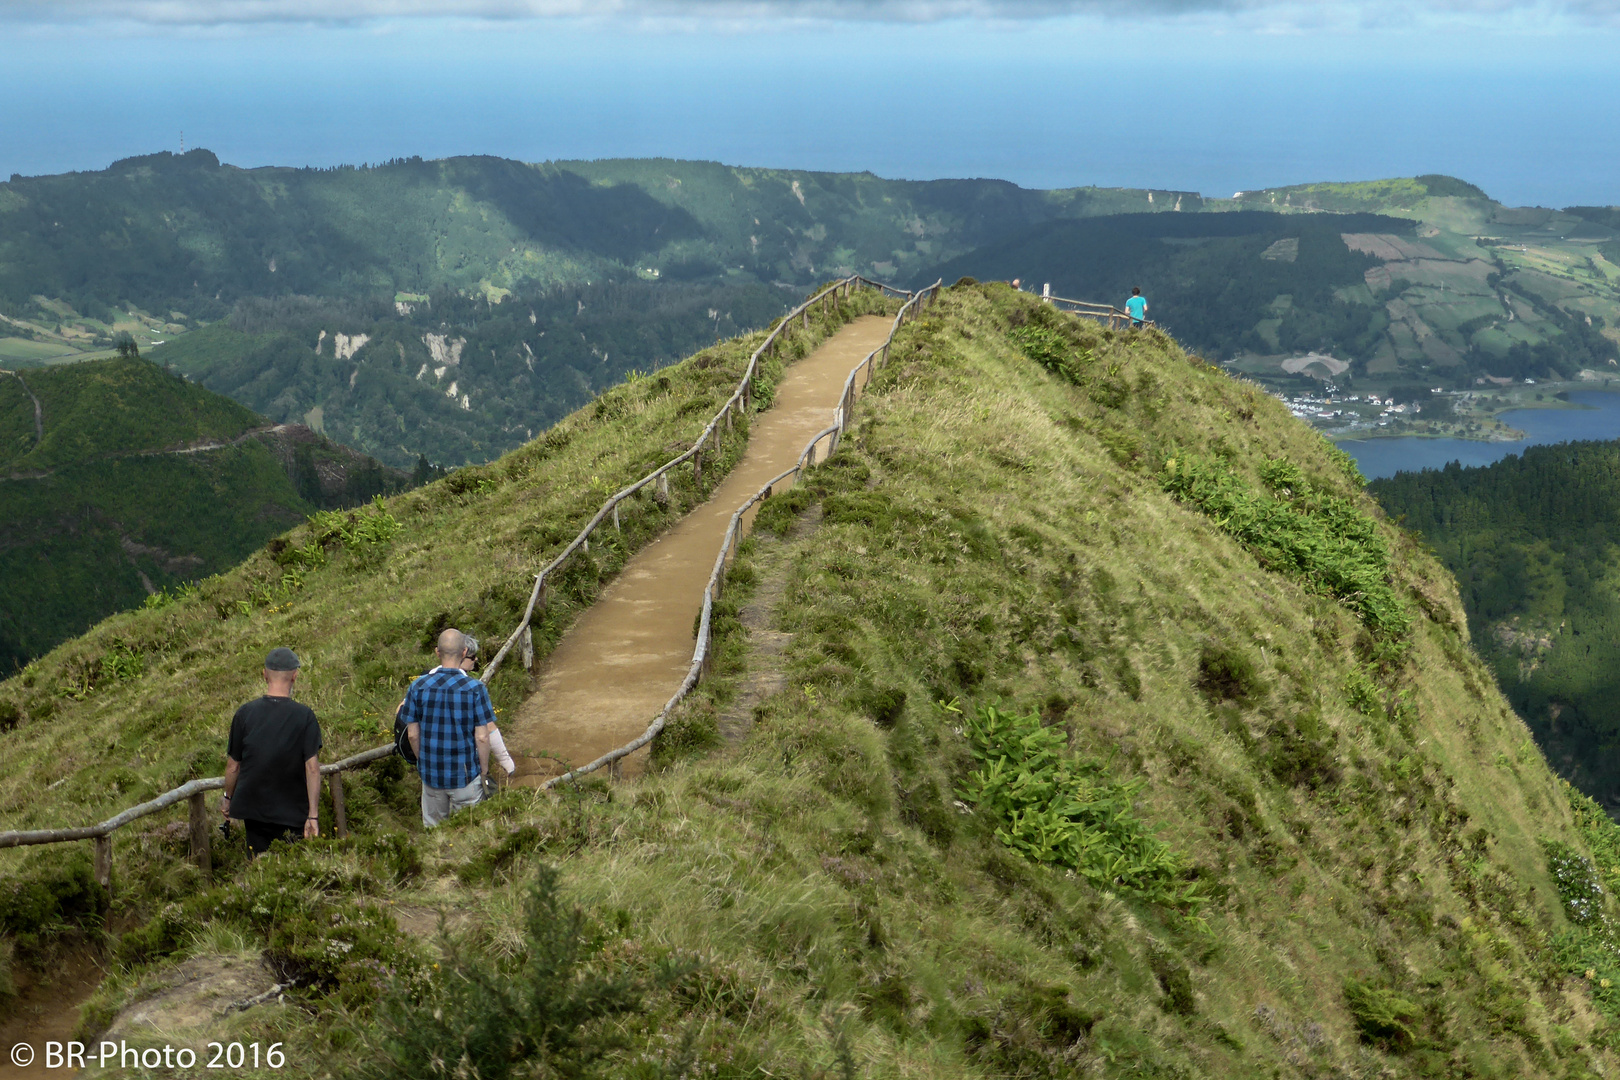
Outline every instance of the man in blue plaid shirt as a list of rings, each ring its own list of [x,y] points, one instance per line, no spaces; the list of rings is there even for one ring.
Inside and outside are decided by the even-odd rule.
[[[460,665],[467,652],[464,635],[457,629],[447,629],[439,636],[436,650],[439,666],[412,682],[400,711],[412,749],[416,754],[422,785],[421,801],[424,824],[431,829],[453,812],[479,802],[483,792],[483,779],[488,773],[490,749],[489,726],[496,721],[486,685],[468,676]]]

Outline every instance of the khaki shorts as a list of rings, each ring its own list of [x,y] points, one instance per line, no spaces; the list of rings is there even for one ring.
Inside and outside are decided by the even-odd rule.
[[[483,778],[479,777],[466,786],[456,789],[437,789],[423,785],[421,803],[424,825],[430,828],[440,823],[452,813],[476,804],[483,797]]]

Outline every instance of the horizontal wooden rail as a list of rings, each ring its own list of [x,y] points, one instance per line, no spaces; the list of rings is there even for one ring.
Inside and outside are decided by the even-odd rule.
[[[89,839],[95,841],[94,874],[99,884],[110,890],[112,883],[112,833],[135,821],[185,801],[189,802],[190,857],[207,879],[211,874],[212,829],[206,806],[206,792],[224,789],[224,777],[195,779],[130,808],[96,825],[68,828],[0,832],[0,848],[68,842]],[[342,772],[364,767],[392,753],[395,747],[391,743],[321,766],[320,773],[329,778],[333,806],[334,832],[339,838],[348,834],[342,777]]]
[[[1134,320],[1128,312],[1109,305],[1063,298],[1042,293],[1042,301],[1056,305],[1070,305],[1074,314],[1097,319],[1107,323],[1111,329],[1117,326],[1129,326]],[[1143,319],[1142,326],[1154,326],[1152,320]]]
[[[713,668],[712,611],[714,601],[721,595],[727,563],[734,558],[742,537],[742,519],[751,508],[771,496],[776,486],[814,464],[817,444],[829,435],[834,439],[823,460],[836,450],[837,442],[850,423],[854,403],[853,388],[857,375],[865,368],[869,381],[872,368],[887,359],[894,335],[938,296],[941,281],[909,297],[897,314],[884,345],[870,353],[849,374],[835,417],[835,423],[812,438],[795,465],[774,477],[740,505],[732,515],[704,592],[693,657],[688,672],[677,690],[640,736],[584,765],[572,769],[541,784],[544,790],[612,764],[649,744],[663,730],[669,716]]]

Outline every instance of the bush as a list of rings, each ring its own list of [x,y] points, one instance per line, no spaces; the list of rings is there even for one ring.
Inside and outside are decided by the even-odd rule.
[[[959,797],[987,812],[995,820],[995,837],[1031,861],[1075,870],[1102,889],[1124,889],[1152,902],[1196,909],[1203,901],[1195,885],[1178,879],[1184,860],[1157,837],[1133,812],[1133,801],[1142,784],[1103,780],[1104,767],[1071,754],[1063,730],[1043,727],[1038,714],[1018,715],[987,705],[963,717],[962,729],[978,767],[968,778]]]
[[[690,969],[666,961],[658,965],[650,978],[642,980],[624,973],[606,974],[587,968],[586,961],[595,948],[582,911],[565,909],[557,894],[557,871],[542,866],[526,900],[525,927],[528,946],[520,969],[509,974],[495,970],[488,961],[470,954],[461,940],[446,940],[444,969],[425,995],[398,988],[384,999],[377,1013],[384,1043],[362,1068],[361,1075],[373,1077],[476,1077],[480,1080],[506,1080],[510,1077],[582,1077],[619,1042],[617,1032],[600,1021],[637,1011],[647,990],[671,985]]]
[[[1566,915],[1570,922],[1582,927],[1600,921],[1604,914],[1604,892],[1593,863],[1563,842],[1544,838],[1541,843],[1548,862],[1548,868],[1564,905]]]
[[[35,945],[43,936],[56,932],[65,925],[83,924],[88,917],[100,915],[108,901],[105,891],[95,882],[88,854],[79,850],[65,855],[58,848],[46,857],[41,854],[28,861],[28,878],[0,886],[0,931],[12,936],[25,948]]]
[[[1349,978],[1344,985],[1345,999],[1357,1029],[1364,1039],[1388,1049],[1398,1051],[1410,1049],[1417,1040],[1417,1034],[1413,1026],[1420,1014],[1419,1006],[1389,990],[1377,989]]]
[[[1404,640],[1410,629],[1411,618],[1389,581],[1390,555],[1374,521],[1348,501],[1311,486],[1293,470],[1272,461],[1262,471],[1271,481],[1290,483],[1275,498],[1256,492],[1223,462],[1190,456],[1167,461],[1162,483],[1166,491],[1210,516],[1224,531],[1245,545],[1264,568],[1296,577],[1306,588],[1331,595],[1355,613],[1371,633],[1386,641]]]
[[[1267,695],[1268,689],[1252,656],[1236,647],[1216,642],[1206,642],[1201,651],[1196,686],[1213,705],[1228,700],[1245,707],[1254,705]]]

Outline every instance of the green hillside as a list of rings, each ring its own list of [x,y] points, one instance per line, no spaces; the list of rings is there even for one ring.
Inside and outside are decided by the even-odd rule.
[[[273,429],[248,409],[136,357],[0,374],[0,594],[0,670],[12,671],[111,613],[140,605],[152,594],[230,567],[317,508],[351,504],[401,487],[404,477],[312,435]]]
[[[1403,516],[1408,527],[1422,535],[1457,578],[1475,642],[1511,701],[1561,774],[1609,808],[1620,806],[1620,765],[1613,751],[1620,734],[1620,543],[1613,526],[1620,514],[1620,443],[1583,442],[1533,447],[1487,467],[1409,472],[1374,482],[1369,489],[1390,514]]]
[[[126,159],[101,172],[14,178],[0,186],[0,364],[36,365],[106,354],[116,333],[129,333],[156,358],[276,421],[307,423],[345,444],[405,468],[423,455],[446,465],[483,462],[513,449],[633,370],[648,371],[778,316],[797,289],[828,275],[861,272],[886,280],[1049,218],[1200,205],[1189,193],[1089,189],[1041,193],[990,180],[907,182],[856,174],[742,168],[667,160],[525,163],[486,157],[396,161],[370,168],[242,170],[201,151]],[[443,358],[460,339],[457,365]]]
[[[167,342],[149,355],[276,421],[302,423],[396,467],[408,468],[421,456],[450,465],[481,463],[525,442],[631,372],[655,370],[740,329],[765,324],[781,312],[783,292],[765,286],[657,285],[633,281],[512,293],[502,304],[443,290],[413,302],[363,304],[326,299],[244,300],[231,317]]]
[[[351,839],[313,842],[248,867],[220,843],[212,888],[183,860],[184,830],[158,818],[117,840],[113,967],[80,1032],[95,1036],[131,1004],[264,954],[300,1008],[252,1008],[167,1037],[283,1041],[296,1076],[1184,1076],[1588,1077],[1617,1069],[1616,828],[1556,779],[1472,650],[1456,586],[1435,558],[1381,515],[1349,463],[1267,396],[1188,356],[1163,334],[1106,334],[1001,286],[958,286],[900,335],[839,454],[763,508],[718,610],[725,644],[715,673],[658,744],[652,776],[618,784],[593,779],[552,796],[514,790],[423,835],[411,776],[394,760],[350,779]],[[730,342],[607,394],[513,454],[380,504],[344,533],[306,525],[167,607],[114,617],[0,685],[3,827],[40,827],[94,819],[189,777],[218,773],[229,711],[254,692],[256,656],[284,642],[305,654],[301,694],[322,716],[331,758],[378,742],[388,706],[445,624],[493,637],[513,624],[532,578],[606,496],[694,436],[734,384],[754,338]],[[0,921],[17,975],[100,920],[84,851],[0,852]],[[703,496],[683,473],[666,504],[648,499],[555,588],[535,645],[542,657],[628,555]],[[734,745],[717,737],[717,714],[770,673],[784,678]],[[506,715],[530,688],[521,667],[506,666],[491,691]],[[757,646],[749,626],[786,633],[785,651]]]
[[[1049,282],[1056,295],[1118,303],[1137,285],[1148,295],[1153,315],[1189,345],[1274,388],[1319,386],[1327,381],[1385,393],[1404,383],[1470,389],[1489,380],[1576,379],[1620,361],[1620,262],[1616,261],[1617,228],[1600,210],[1576,208],[1563,212],[1502,206],[1472,185],[1448,177],[1430,176],[1374,182],[1306,185],[1242,193],[1232,200],[1208,200],[1203,209],[1222,213],[1188,223],[1156,216],[1089,219],[1034,228],[922,272],[921,276],[1020,277],[1037,288]]]

